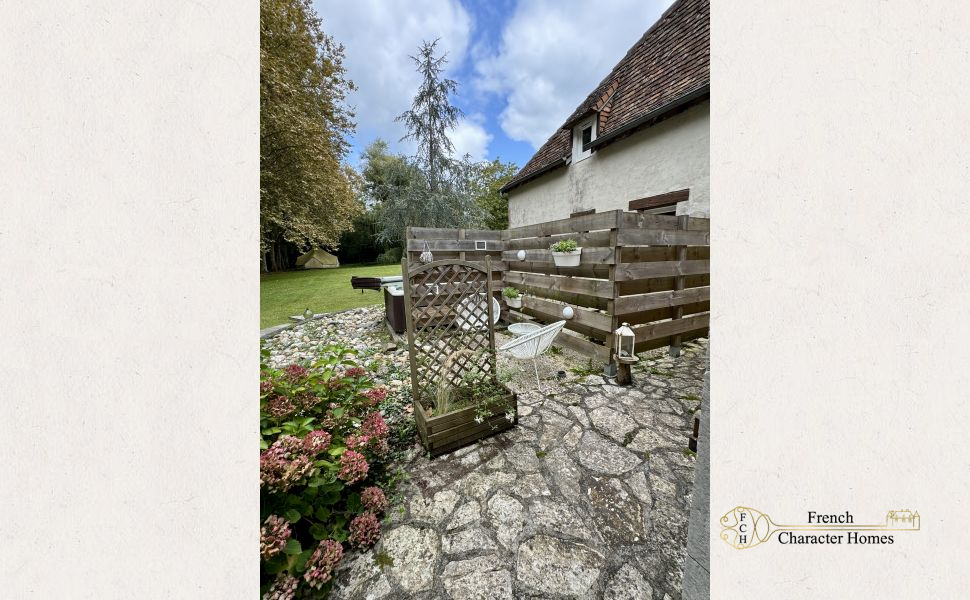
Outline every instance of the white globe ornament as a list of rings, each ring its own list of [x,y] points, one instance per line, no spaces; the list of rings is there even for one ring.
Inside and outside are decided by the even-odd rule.
[[[526,253],[525,250],[519,250],[517,253],[517,257],[519,261],[524,261],[526,257]]]
[[[568,319],[572,319],[574,315],[574,311],[572,307],[571,306],[567,306],[563,308],[562,313],[563,318]]]

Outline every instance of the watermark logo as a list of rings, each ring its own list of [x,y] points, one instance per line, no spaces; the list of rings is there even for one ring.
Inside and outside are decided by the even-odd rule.
[[[721,539],[737,549],[747,549],[767,542],[773,538],[783,545],[796,544],[894,544],[894,534],[886,532],[915,531],[920,529],[920,513],[907,510],[889,510],[885,524],[873,525],[859,525],[854,523],[854,517],[848,511],[840,514],[827,514],[808,511],[807,524],[783,525],[774,523],[768,515],[754,509],[739,506],[728,512],[720,519]]]

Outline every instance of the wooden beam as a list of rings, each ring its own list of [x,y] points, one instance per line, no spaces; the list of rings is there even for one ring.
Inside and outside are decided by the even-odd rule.
[[[677,229],[679,225],[677,216],[669,215],[656,215],[642,212],[638,213],[624,212],[620,219],[620,229]],[[690,217],[688,220],[688,225],[687,229],[691,231],[710,231],[710,218]]]
[[[560,291],[610,299],[612,295],[612,286],[608,281],[595,279],[588,279],[572,277],[562,277],[515,272],[506,272],[506,281],[511,284],[520,284],[555,291]]]
[[[620,282],[618,284],[619,293],[624,296],[629,295],[672,290],[675,288],[675,276],[649,279],[642,279]],[[706,286],[710,285],[710,274],[702,274],[700,275],[691,275],[685,277],[685,288]]]
[[[616,210],[607,212],[531,225],[515,228],[509,230],[509,239],[525,238],[547,236],[576,232],[617,228],[622,211]]]
[[[593,232],[562,234],[553,236],[543,237],[523,238],[511,240],[505,243],[505,250],[534,249],[548,249],[553,244],[564,239],[574,239],[580,247],[610,246],[610,231],[607,230]]]
[[[609,275],[609,269],[611,265],[599,264],[593,264],[581,265],[577,267],[557,267],[552,263],[520,262],[516,260],[505,260],[507,270],[552,275],[574,276],[579,277],[602,279],[607,279]]]
[[[673,230],[645,229],[620,229],[618,236],[618,246],[672,245],[710,246],[710,233],[705,231]]]
[[[708,312],[684,318],[645,325],[633,327],[636,337],[636,342],[647,341],[657,338],[670,336],[708,327],[710,315]]]
[[[617,263],[652,262],[677,260],[677,246],[634,246],[630,247],[620,248]],[[706,260],[710,258],[710,246],[687,246],[686,260]]]
[[[486,255],[492,257],[492,272],[505,271],[507,268],[506,262],[502,261],[499,253],[491,253],[466,251],[466,261],[484,264]],[[434,253],[435,260],[460,260],[460,253],[457,251],[439,251]],[[420,264],[420,252],[416,251],[408,251],[407,256],[413,264]]]
[[[421,239],[407,239],[407,251],[423,252],[424,248],[424,244],[427,243],[433,252],[440,251],[500,252],[506,249],[505,242],[493,240],[480,240],[473,239],[466,235],[466,239],[462,240],[458,239],[437,239],[433,238]],[[483,251],[477,247],[475,242],[486,241],[486,247]]]
[[[606,334],[611,332],[610,326],[611,322],[610,317],[597,311],[574,305],[568,305],[573,307],[574,317],[566,322],[572,322],[590,327]],[[533,296],[523,296],[523,308],[555,316],[561,314],[562,310],[566,305]]]
[[[636,342],[634,346],[635,352],[638,353],[670,345],[671,337],[661,337],[655,339],[642,342]],[[687,341],[706,336],[709,331],[705,327],[694,331],[681,334],[682,343]]]
[[[674,277],[688,275],[708,274],[710,270],[710,260],[686,260],[682,261],[670,261],[639,263],[625,263],[616,266],[616,281],[624,281],[647,279],[657,277]]]
[[[459,235],[459,229],[434,228],[420,227],[409,227],[407,238],[410,239],[428,240],[435,239],[450,239],[457,240]],[[501,241],[503,238],[504,230],[485,230],[467,229],[465,232],[465,239],[471,239]]]
[[[604,345],[597,344],[569,331],[564,329],[560,333],[552,344],[562,346],[573,350],[591,358],[595,361],[605,362],[609,361],[610,355],[610,351],[608,347]]]
[[[620,297],[615,300],[615,312],[617,316],[660,308],[681,306],[697,302],[710,301],[710,287],[697,287],[692,288]]]
[[[514,285],[522,292],[533,295],[540,298],[545,298],[578,306],[599,310],[607,310],[609,306],[609,300],[605,298],[593,296],[560,291],[541,287],[525,285],[520,283]],[[508,286],[511,283],[506,280]]]
[[[588,248],[584,247],[581,252],[580,259],[580,265],[599,264],[615,264],[615,253],[613,248],[609,247],[594,247]],[[543,263],[554,263],[552,252],[548,249],[532,249],[524,251],[526,252],[525,262]],[[518,251],[514,250],[505,250],[502,254],[502,259],[508,261],[517,260]]]
[[[681,344],[681,336],[677,334],[672,336],[669,351],[669,355],[675,358],[680,356]],[[687,248],[685,245],[677,246],[677,260],[684,263],[687,259]],[[672,318],[674,320],[682,319],[684,312],[683,305],[675,305]],[[681,275],[675,278],[675,291],[679,291],[685,289],[685,277]],[[678,217],[680,229],[686,230],[688,217],[686,215]]]
[[[689,188],[634,200],[629,202],[629,210],[634,211],[651,209],[675,205],[683,201],[687,201],[689,197]]]
[[[666,307],[658,308],[622,315],[622,320],[634,325],[648,324],[659,321],[664,321],[674,317],[676,308],[683,308],[682,317],[704,312],[709,312],[710,308],[710,301],[704,301],[684,305],[677,307]]]

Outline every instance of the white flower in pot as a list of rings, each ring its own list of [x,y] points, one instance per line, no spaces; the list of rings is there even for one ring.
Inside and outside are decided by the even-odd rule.
[[[522,304],[522,299],[519,290],[513,287],[505,287],[503,290],[503,296],[505,299],[507,306],[511,308],[521,308]]]
[[[579,266],[580,262],[582,248],[578,246],[575,240],[567,238],[557,242],[550,247],[554,262],[557,267],[572,267]]]

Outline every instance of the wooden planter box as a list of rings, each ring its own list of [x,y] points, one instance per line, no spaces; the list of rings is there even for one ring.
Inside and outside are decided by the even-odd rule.
[[[420,438],[426,450],[434,457],[509,429],[518,423],[517,395],[509,390],[507,398],[511,398],[511,403],[516,416],[512,423],[506,419],[504,410],[496,409],[489,418],[480,424],[475,422],[475,407],[469,407],[442,415],[431,417],[419,402],[414,402],[414,413]]]

